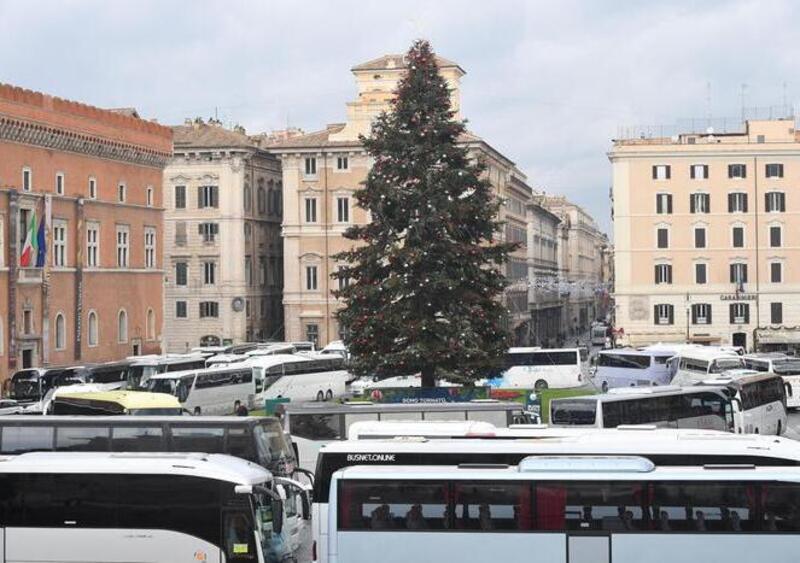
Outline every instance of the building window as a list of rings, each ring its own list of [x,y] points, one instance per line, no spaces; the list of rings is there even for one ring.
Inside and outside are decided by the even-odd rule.
[[[783,266],[782,262],[770,262],[770,283],[782,283],[782,278]]]
[[[245,258],[245,264],[244,262],[245,270],[245,280],[247,286],[253,286],[252,265],[252,261],[251,256],[247,255]]]
[[[215,285],[216,281],[216,263],[212,261],[207,261],[203,263],[204,281],[204,285]]]
[[[33,315],[31,309],[23,309],[23,335],[32,335],[34,330],[33,323]]]
[[[661,249],[665,249],[669,247],[669,228],[657,228],[657,248]]]
[[[784,178],[784,169],[783,164],[777,163],[770,163],[765,165],[765,174],[767,178]]]
[[[746,178],[746,164],[728,164],[728,178],[733,179],[735,178],[742,179]]]
[[[656,214],[670,214],[673,212],[672,207],[672,195],[665,193],[656,194]]]
[[[88,346],[97,346],[98,342],[98,335],[99,331],[98,322],[98,318],[96,312],[90,311],[88,315]]]
[[[782,192],[766,192],[765,195],[765,206],[766,212],[785,212],[785,194]]]
[[[156,336],[156,329],[155,327],[156,323],[155,314],[152,309],[148,309],[146,315],[146,340],[155,340]]]
[[[702,164],[695,164],[690,166],[690,175],[691,179],[708,179],[709,175],[709,169],[708,165]]]
[[[707,284],[707,264],[703,263],[695,263],[695,284]]]
[[[316,291],[318,288],[318,278],[317,280],[318,267],[315,265],[311,265],[305,267],[306,273],[306,290],[311,291]]]
[[[93,199],[97,199],[97,182],[95,178],[91,177],[90,176],[88,184],[89,192],[89,198]]]
[[[695,227],[694,232],[694,242],[695,248],[705,248],[707,243],[706,231],[706,227]]]
[[[741,263],[734,263],[730,265],[730,282],[736,284],[742,284],[747,283],[748,277],[747,264]]]
[[[306,324],[305,329],[306,341],[314,343],[315,349],[319,344],[319,326],[316,324]]]
[[[670,325],[674,324],[674,306],[669,304],[659,304],[654,306],[654,320],[656,325]]]
[[[65,191],[65,177],[63,172],[57,172],[55,179],[55,190],[58,195],[64,195]]]
[[[186,286],[188,282],[188,264],[185,262],[175,262],[175,282],[176,286]]]
[[[730,320],[730,324],[749,324],[749,304],[745,303],[733,303],[729,305]]]
[[[129,230],[127,226],[117,226],[116,233],[117,267],[120,268],[127,268],[129,263]]]
[[[202,237],[203,243],[214,243],[218,232],[218,224],[214,223],[200,223],[198,226],[199,233]]]
[[[707,324],[711,324],[712,320],[712,308],[710,304],[693,304],[691,309],[692,321],[693,324],[698,324],[702,325]]]
[[[126,201],[126,185],[123,183],[119,183],[118,186],[118,202],[123,203]]]
[[[655,267],[655,284],[672,284],[672,266],[669,264],[656,264]]]
[[[186,208],[186,185],[178,185],[174,187],[174,200],[176,209],[182,209]]]
[[[665,180],[670,179],[671,175],[671,165],[652,165],[652,178],[655,180]]]
[[[128,320],[126,311],[124,309],[119,311],[118,316],[118,343],[126,343],[128,340]]]
[[[779,325],[783,323],[782,307],[782,303],[778,302],[770,303],[770,323]]]
[[[746,193],[738,192],[728,193],[728,209],[729,213],[746,212],[748,211],[748,197]]]
[[[263,287],[266,285],[267,273],[267,265],[265,257],[259,257],[259,285]]]
[[[22,169],[22,187],[23,191],[32,191],[32,172],[30,168],[26,167]]]
[[[145,267],[149,269],[156,268],[156,229],[152,227],[145,227],[144,232],[144,245]]]
[[[263,187],[259,187],[257,193],[257,208],[259,213],[264,214],[266,211],[266,193]]]
[[[146,206],[151,207],[153,204],[153,194],[154,192],[153,187],[147,187],[146,190]]]
[[[744,227],[740,226],[733,226],[732,229],[732,246],[735,248],[743,248],[745,245],[745,231]]]
[[[215,318],[219,316],[218,307],[218,303],[214,301],[204,301],[199,303],[199,314],[200,318]]]
[[[307,157],[304,162],[305,166],[305,176],[316,176],[317,172],[316,159],[315,157]]]
[[[175,246],[181,247],[186,246],[187,242],[187,229],[186,222],[182,221],[177,221],[179,222],[175,222]]]
[[[67,224],[63,221],[56,221],[53,225],[53,265],[56,267],[67,267]]]
[[[774,225],[769,227],[769,235],[770,247],[775,248],[782,246],[782,227],[778,225]]]
[[[55,350],[64,350],[66,347],[66,327],[65,318],[62,313],[58,313],[55,320]]]
[[[249,186],[245,186],[243,191],[243,195],[244,211],[250,211],[252,203],[251,200],[251,190]]]
[[[218,186],[213,185],[198,186],[198,208],[218,208],[219,204],[218,193]]]
[[[305,223],[317,223],[317,198],[313,197],[305,198]]]
[[[99,232],[100,226],[96,223],[87,223],[87,267],[94,268],[99,267]]]
[[[348,170],[349,168],[349,160],[347,156],[338,156],[337,159],[337,170],[343,171],[344,170]]]
[[[690,194],[690,213],[710,213],[710,194],[702,193],[696,193],[694,194]]]
[[[176,301],[175,306],[176,304],[175,313],[176,318],[187,318],[187,301]]]
[[[345,288],[349,287],[350,283],[350,278],[344,273],[338,270],[337,274],[337,278],[338,288],[340,291],[345,289]]]
[[[349,210],[350,212],[349,204],[349,197],[337,197],[337,221],[340,223],[349,223]]]

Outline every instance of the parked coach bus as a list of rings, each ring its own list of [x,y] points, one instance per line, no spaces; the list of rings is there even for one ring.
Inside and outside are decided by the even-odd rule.
[[[773,373],[782,376],[786,389],[787,408],[795,409],[800,408],[800,358],[790,356],[780,353],[771,353],[767,354],[757,354],[745,355],[744,359],[747,368],[755,371]]]
[[[717,387],[725,390],[731,400],[735,431],[739,433],[772,434],[780,435],[786,430],[787,424],[786,390],[784,380],[776,374],[754,372],[750,370],[733,370],[726,372],[726,376],[705,380],[701,385],[710,388]]]
[[[320,447],[329,442],[348,439],[348,432],[352,424],[361,421],[476,421],[489,422],[498,427],[506,427],[512,424],[530,422],[530,417],[525,413],[521,404],[515,403],[487,400],[455,403],[381,404],[365,402],[338,404],[314,403],[285,405],[284,426],[291,436],[298,451],[299,466],[312,472],[317,464],[317,455]]]
[[[697,347],[683,349],[675,356],[667,361],[672,377],[670,382],[674,385],[692,385],[714,376],[719,375],[728,370],[746,368],[744,358],[732,351],[713,347]]]
[[[329,502],[337,498],[330,496],[332,476],[341,469],[355,465],[386,466],[396,473],[403,473],[402,478],[395,477],[398,493],[416,482],[406,471],[409,465],[446,466],[470,464],[487,468],[501,464],[515,465],[528,456],[642,456],[659,467],[686,466],[706,466],[709,475],[714,474],[715,468],[734,467],[743,472],[753,467],[756,472],[777,466],[794,471],[800,469],[800,452],[795,441],[782,438],[752,435],[741,435],[708,431],[657,429],[649,427],[607,430],[585,430],[578,434],[547,439],[513,440],[463,439],[453,440],[425,439],[362,440],[331,443],[321,448],[315,479],[312,514],[313,535],[320,563],[328,562],[327,546],[330,526],[337,512],[329,512]],[[606,493],[610,501],[615,493],[605,490],[600,479],[592,485],[593,494]],[[642,553],[648,553],[646,559],[649,563],[651,551],[642,549],[631,561],[642,562]],[[564,556],[554,557],[541,555],[541,561],[568,561]],[[711,555],[704,558],[676,558],[669,561],[706,561]],[[510,536],[502,542],[491,542],[495,547],[508,545],[506,541],[516,541]],[[569,479],[570,473],[553,473],[554,478]],[[513,553],[540,553],[515,548]],[[718,553],[713,547],[702,553]],[[479,511],[480,502],[469,510]],[[484,473],[474,484],[488,477]],[[497,501],[504,496],[498,490]],[[624,503],[614,503],[614,514],[618,505]],[[582,513],[582,505],[574,510]],[[685,512],[685,506],[681,504],[681,513]]]
[[[170,394],[138,391],[116,391],[77,393],[69,393],[67,388],[64,393],[57,393],[47,407],[44,414],[65,415],[85,415],[102,416],[116,415],[153,416],[166,415],[181,416],[184,412],[177,398]]]
[[[382,563],[431,560],[431,554],[446,554],[446,559],[463,563],[482,563],[495,560],[522,560],[531,553],[531,560],[576,563],[658,563],[718,561],[745,563],[764,560],[794,561],[800,548],[800,523],[796,504],[800,496],[800,467],[711,467],[695,463],[688,467],[657,467],[651,460],[636,456],[549,456],[522,459],[517,466],[478,467],[468,464],[434,467],[357,466],[338,471],[331,477],[327,560],[331,563],[372,563],[379,552]]]
[[[604,392],[617,387],[636,387],[660,385],[666,385],[670,383],[671,375],[666,362],[674,354],[664,351],[630,348],[626,349],[605,350],[598,352],[596,363],[591,379],[595,386]]]
[[[308,503],[306,488],[292,479],[297,471],[295,455],[277,419],[273,417],[228,417],[124,416],[15,416],[0,418],[0,454],[7,455],[41,451],[72,452],[202,452],[235,456],[261,466],[273,474],[277,482],[289,488],[291,494],[287,495],[285,516],[286,526],[284,533],[293,551],[300,547],[302,507]]]
[[[5,384],[4,395],[8,398],[15,400],[23,406],[42,402],[49,390],[57,387],[84,383],[89,368],[85,366],[70,366],[68,367],[31,368],[16,371]]]
[[[504,357],[504,370],[499,376],[489,378],[484,384],[494,387],[503,388],[517,388],[543,390],[549,388],[564,388],[577,387],[583,384],[582,365],[582,353],[578,348],[548,349],[534,348],[510,348]]]
[[[0,511],[3,515],[3,560],[11,562],[48,563],[56,561],[143,561],[267,562],[284,557],[286,548],[279,543],[284,503],[269,472],[258,466],[229,456],[200,454],[91,454],[33,453],[3,459],[0,468]]]

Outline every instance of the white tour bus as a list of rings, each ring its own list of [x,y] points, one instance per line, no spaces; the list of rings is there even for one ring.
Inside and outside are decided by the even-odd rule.
[[[663,428],[687,428],[726,431],[735,431],[734,414],[728,395],[720,388],[708,388],[663,386],[663,387],[624,388],[614,389],[605,394],[553,399],[550,403],[550,424],[554,426],[574,426],[600,428],[615,428],[621,425],[652,425]]]
[[[357,465],[387,465],[397,472],[405,472],[407,465],[443,466],[463,464],[476,464],[486,467],[497,463],[515,465],[526,457],[562,455],[575,456],[593,455],[598,456],[637,455],[648,459],[658,466],[721,466],[756,467],[785,466],[795,468],[800,464],[800,449],[795,441],[789,439],[754,435],[741,435],[708,431],[659,429],[651,427],[630,427],[610,430],[585,430],[571,435],[541,439],[516,440],[466,439],[423,439],[353,440],[331,443],[321,448],[315,477],[312,514],[314,545],[320,563],[327,562],[330,487],[333,474],[346,467]],[[674,559],[700,563],[714,559],[707,552],[702,559]],[[542,557],[543,561],[565,561],[563,556],[559,559]],[[408,475],[403,474],[402,483],[409,483]],[[514,550],[515,554],[532,552]]]
[[[699,386],[724,389],[729,395],[732,405],[735,431],[739,433],[770,434],[780,435],[787,429],[786,387],[781,376],[769,373],[761,373],[750,370],[730,370],[724,376],[703,381]]]
[[[107,562],[175,562],[179,561],[232,562],[260,562],[282,560],[287,554],[282,542],[283,498],[285,491],[273,482],[271,474],[260,466],[230,456],[210,454],[53,453],[30,453],[17,456],[3,456],[0,465],[0,505],[3,515],[0,561],[33,563],[102,561]],[[272,532],[262,533],[269,526]]]
[[[604,347],[607,342],[607,338],[609,338],[609,327],[603,323],[593,323],[590,336],[591,340],[591,345],[599,347]]]
[[[774,373],[779,375],[783,378],[786,388],[787,408],[795,409],[800,408],[800,358],[795,357],[780,353],[769,353],[767,354],[751,354],[744,357],[747,368],[756,371]]]
[[[327,401],[345,395],[347,382],[353,377],[346,371],[344,358],[338,355],[326,355],[297,353],[292,355],[282,354],[249,357],[242,365],[251,366],[257,383],[259,404],[266,399],[286,398],[292,401]]]
[[[432,555],[461,563],[483,563],[496,560],[529,560],[574,563],[699,563],[709,561],[744,563],[763,560],[794,561],[800,548],[800,518],[796,507],[800,499],[800,467],[709,466],[699,463],[684,467],[665,467],[639,456],[555,456],[522,458],[517,465],[472,465],[388,467],[358,466],[337,471],[330,480],[327,553],[328,563],[398,563],[433,560]]]
[[[746,368],[744,358],[734,352],[715,347],[697,347],[695,348],[687,348],[679,352],[667,362],[672,377],[670,382],[674,385],[692,385],[729,370]]]
[[[157,374],[150,377],[146,388],[151,392],[166,393],[176,396],[185,410],[193,414],[214,415],[232,414],[236,399],[251,410],[255,407],[257,390],[252,368],[243,364],[236,364],[230,366]]]
[[[128,367],[128,389],[144,388],[151,376],[156,374],[205,368],[205,356],[199,353],[177,354],[134,356],[126,358],[131,363]]]
[[[549,388],[565,388],[580,387],[583,383],[581,351],[577,348],[551,349],[544,349],[536,347],[528,348],[510,348],[505,356],[503,372],[497,377],[491,377],[484,383],[492,387],[505,388],[517,388],[543,390]]]
[[[530,418],[520,403],[504,402],[489,400],[481,400],[469,402],[400,404],[385,404],[366,402],[354,402],[342,404],[317,403],[287,404],[284,411],[284,428],[292,437],[297,453],[299,467],[312,472],[317,464],[317,455],[322,445],[335,441],[348,439],[350,426],[359,421],[467,421],[488,422],[497,427],[506,427],[512,424],[529,422]]]
[[[667,366],[667,360],[673,356],[673,352],[643,349],[625,348],[627,349],[603,350],[597,354],[596,361],[591,378],[595,387],[605,392],[612,388],[636,386],[666,385],[670,383],[671,375]]]

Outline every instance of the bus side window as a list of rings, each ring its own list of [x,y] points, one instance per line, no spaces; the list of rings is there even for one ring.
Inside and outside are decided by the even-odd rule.
[[[0,453],[6,454],[21,453],[39,451],[52,451],[54,447],[54,427],[37,425],[35,426],[4,426],[2,430],[2,438],[0,441]]]
[[[111,447],[112,451],[137,452],[156,452],[165,451],[162,427],[156,426],[144,426],[140,427],[124,426],[112,428],[112,434]]]
[[[255,561],[257,557],[254,541],[254,537],[251,531],[252,527],[252,521],[248,513],[243,510],[225,510],[223,513],[223,534],[226,558],[227,561]]]
[[[512,482],[480,483],[469,483],[456,481],[454,488],[455,529],[498,530],[530,530],[532,525],[530,487],[528,483]]]
[[[253,437],[249,428],[227,428],[227,447],[224,451],[229,455],[257,463],[259,463],[257,456]]]
[[[451,528],[454,515],[450,512],[447,500],[448,483],[428,481],[418,483],[411,481],[385,482],[355,481],[341,480],[340,484],[338,526],[341,530],[370,530],[374,531],[397,530],[441,530]]]
[[[225,429],[221,427],[205,427],[191,426],[181,427],[173,426],[171,429],[172,451],[179,452],[196,452],[219,453],[224,452],[223,444]]]

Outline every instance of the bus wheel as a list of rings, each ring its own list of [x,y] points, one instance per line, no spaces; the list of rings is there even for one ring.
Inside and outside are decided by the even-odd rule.
[[[609,392],[608,391],[608,384],[607,382],[603,382],[601,386],[601,389],[603,393]]]
[[[755,434],[759,434],[759,429],[757,428],[755,428],[754,432]]]
[[[201,415],[201,408],[199,407],[195,407],[194,412],[193,411],[194,416],[198,416]]]
[[[545,390],[549,387],[546,381],[542,380],[537,380],[535,383],[534,388],[536,391],[540,391]]]
[[[322,391],[321,390],[317,393],[316,397],[316,401],[318,402],[322,402],[324,399],[324,395]]]
[[[782,421],[778,421],[776,435],[780,436],[782,432]]]
[[[333,394],[332,390],[328,389],[326,393],[325,398],[326,401],[329,401],[333,399]]]

